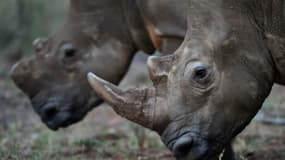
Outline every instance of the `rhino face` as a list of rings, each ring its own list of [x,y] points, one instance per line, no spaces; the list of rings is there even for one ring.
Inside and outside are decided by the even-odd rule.
[[[114,110],[119,114],[134,122],[158,132],[161,136],[162,140],[175,155],[179,159],[217,159],[219,155],[226,146],[229,146],[233,138],[249,123],[261,106],[264,100],[270,92],[273,82],[273,71],[269,56],[260,57],[255,59],[251,57],[256,53],[250,53],[244,50],[239,49],[239,43],[233,42],[226,43],[215,49],[213,49],[205,43],[186,42],[174,55],[163,57],[151,57],[148,61],[150,75],[154,83],[154,88],[149,88],[121,91],[113,85],[92,74],[89,74],[89,80],[98,95],[111,104]]]
[[[73,26],[65,26],[63,30],[54,36],[48,39],[37,39],[34,43],[34,49],[37,54],[32,57],[21,61],[14,66],[11,72],[11,76],[19,88],[28,95],[31,100],[34,109],[39,115],[44,123],[51,129],[56,130],[60,127],[65,127],[76,122],[81,120],[92,108],[100,104],[101,100],[95,94],[91,92],[91,88],[86,79],[86,73],[92,71],[117,84],[123,76],[126,71],[131,60],[131,55],[128,47],[124,47],[120,42],[115,39],[109,38],[108,42],[100,41],[100,43],[93,39],[90,34],[87,34],[81,29],[85,27],[75,25]],[[126,57],[122,56],[123,53]]]
[[[54,35],[47,39],[41,39],[35,40],[34,45],[35,55],[31,58],[22,60],[13,67],[11,72],[11,76],[16,84],[24,93],[28,95],[36,112],[38,113],[44,123],[51,129],[55,130],[61,127],[65,127],[79,121],[93,108],[99,105],[101,101],[97,95],[91,91],[91,89],[86,78],[86,74],[91,71],[99,75],[105,79],[113,83],[118,84],[126,72],[134,54],[138,47],[133,42],[129,31],[125,24],[125,18],[121,8],[121,1],[107,0],[103,1],[83,0],[85,1],[70,0],[70,3],[66,21],[62,28]]]
[[[196,43],[194,48],[189,43],[186,48],[177,56],[173,62],[161,62],[160,58],[156,58],[150,59],[151,66],[155,66],[152,70],[158,73],[162,71],[156,71],[162,63],[172,64],[171,70],[164,71],[167,75],[166,87],[163,89],[167,94],[164,98],[167,103],[168,122],[160,133],[163,141],[178,159],[210,159],[219,155],[226,146],[230,145],[231,141],[251,120],[259,109],[270,90],[272,82],[268,82],[268,75],[258,77],[263,80],[257,80],[251,69],[246,66],[235,64],[234,62],[246,60],[232,55],[231,59],[218,53],[225,53],[222,48],[221,51],[206,50],[205,47],[200,47]]]

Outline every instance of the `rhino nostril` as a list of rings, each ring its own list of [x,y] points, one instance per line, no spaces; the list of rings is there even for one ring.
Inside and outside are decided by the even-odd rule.
[[[48,106],[44,108],[43,109],[43,115],[44,119],[49,119],[53,118],[58,112],[58,108],[54,105],[50,105],[52,106]]]
[[[190,151],[192,146],[192,141],[191,137],[187,136],[183,137],[181,137],[175,144],[173,148],[174,153],[176,157],[186,157]]]

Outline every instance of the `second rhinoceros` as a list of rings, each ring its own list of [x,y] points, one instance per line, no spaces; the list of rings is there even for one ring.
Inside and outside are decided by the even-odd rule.
[[[67,21],[60,31],[49,38],[45,39],[37,39],[34,43],[36,55],[30,58],[22,60],[13,67],[11,75],[16,84],[22,91],[28,95],[32,102],[34,109],[48,127],[54,130],[59,128],[68,126],[81,120],[93,108],[99,105],[102,100],[93,92],[86,79],[86,74],[91,71],[99,75],[103,78],[116,84],[119,82],[127,71],[133,56],[137,51],[141,50],[147,53],[151,54],[158,50],[165,54],[172,53],[182,43],[186,30],[186,14],[185,5],[186,0],[183,0],[178,3],[174,0],[141,0],[70,0],[70,6]]]

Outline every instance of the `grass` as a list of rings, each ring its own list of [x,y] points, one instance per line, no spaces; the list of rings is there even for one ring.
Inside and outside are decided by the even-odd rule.
[[[21,124],[9,124],[8,129],[1,128],[0,141],[0,160],[32,160],[67,159],[91,159],[95,158],[102,159],[124,159],[135,158],[140,150],[139,140],[135,132],[129,132],[129,135],[123,135],[103,132],[97,134],[93,137],[87,137],[73,140],[73,137],[68,137],[67,132],[52,132],[45,128],[39,128],[31,130],[23,129]],[[144,140],[149,141],[145,145],[146,148],[161,147],[160,149],[165,150],[157,138],[155,141],[152,134]],[[127,129],[131,131],[128,125]]]
[[[50,159],[51,158],[57,157],[57,154],[60,150],[61,145],[59,142],[60,137],[58,134],[45,130],[37,132],[31,133],[33,134],[26,133],[22,130],[21,126],[14,124],[10,124],[8,128],[4,131],[3,127],[1,130],[2,130],[0,138],[0,155],[1,159],[6,160],[4,159],[11,160],[9,159],[14,160],[20,159],[19,160],[25,159],[38,160]]]

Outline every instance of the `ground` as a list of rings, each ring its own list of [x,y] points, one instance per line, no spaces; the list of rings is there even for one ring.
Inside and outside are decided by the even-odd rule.
[[[105,104],[94,110],[81,122],[70,127],[56,132],[50,131],[40,120],[38,116],[34,113],[26,96],[17,89],[8,77],[8,69],[10,65],[4,58],[0,58],[0,65],[0,160],[48,160],[52,159],[59,160],[77,160],[90,159],[123,160],[127,159],[150,160],[173,159],[172,155],[161,142],[159,138],[155,133],[137,126],[130,122],[123,119],[118,116]],[[285,126],[283,117],[285,117],[285,87],[275,86],[271,95],[264,104],[262,112],[256,118],[235,140],[235,149],[239,154],[242,159],[255,160],[285,160]],[[125,88],[135,86],[148,82],[145,61],[147,56],[140,54],[136,60],[129,73],[123,81],[120,87]]]

